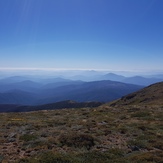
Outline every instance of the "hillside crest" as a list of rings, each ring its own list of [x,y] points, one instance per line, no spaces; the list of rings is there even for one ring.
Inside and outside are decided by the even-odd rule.
[[[110,103],[111,106],[120,105],[163,105],[163,82],[158,82],[160,83],[156,83],[142,89],[138,91],[122,97],[121,99],[114,101]]]

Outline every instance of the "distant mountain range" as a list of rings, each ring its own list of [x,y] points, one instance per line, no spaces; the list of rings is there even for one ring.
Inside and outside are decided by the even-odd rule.
[[[43,85],[51,83],[57,83],[58,81],[58,84],[61,83],[60,85],[61,85],[66,82],[69,83],[73,81],[88,81],[86,82],[92,81],[96,81],[107,80],[116,81],[133,84],[146,86],[159,82],[163,81],[163,74],[150,75],[142,76],[132,76],[128,77],[121,75],[120,75],[113,73],[107,73],[95,71],[83,71],[76,75],[73,75],[73,72],[69,72],[69,76],[68,73],[66,76],[66,73],[62,75],[46,76],[31,76],[13,76],[5,78],[2,78],[0,75],[0,84],[8,84],[26,81],[32,81]],[[72,77],[71,75],[72,73]]]
[[[113,74],[115,73],[99,74],[101,75],[92,73],[90,76],[78,75],[72,77],[70,78],[74,80],[80,79],[78,80],[89,81],[95,81],[106,80],[117,81],[125,83],[135,84],[138,85],[147,86],[154,83],[163,81],[163,75],[143,76],[138,76],[126,77],[121,75]]]
[[[122,97],[120,99],[112,101],[106,105],[115,106],[119,106],[140,105],[151,105],[149,106],[156,105],[163,105],[163,82],[160,82],[141,89],[140,90]],[[51,110],[69,108],[78,108],[93,107],[97,107],[103,104],[102,102],[78,102],[70,100],[65,100],[67,101],[63,101],[52,103],[41,105],[31,106],[27,105],[9,104],[0,104],[0,112],[26,112],[30,111],[47,110]],[[97,87],[96,81],[95,83],[94,83],[93,81],[92,85],[96,84]],[[99,88],[101,87],[99,84]],[[107,81],[102,81],[105,82]]]
[[[72,81],[64,79],[53,79],[53,83],[51,83],[45,84],[27,80],[15,82],[15,78],[14,77],[14,82],[5,82],[8,84],[4,84],[6,83],[0,81],[0,104],[8,104],[31,105],[37,105],[57,102],[60,101],[70,100],[74,100],[80,102],[96,101],[103,102],[108,102],[119,98],[129,93],[133,92],[142,88],[142,86],[127,84],[119,82],[107,80],[90,82],[76,81]]]
[[[59,87],[55,88],[41,90],[39,94],[41,98],[41,101],[38,102],[41,103],[43,102],[46,103],[50,103],[54,101],[73,100],[80,102],[91,101],[95,101],[106,102],[111,101],[115,99],[119,98],[122,96],[140,89],[141,88],[143,88],[140,86],[118,82],[111,81],[107,80],[103,81],[85,82],[81,84],[73,84]]]
[[[157,82],[163,81],[163,75],[150,76],[146,77],[139,76],[127,77],[119,75],[112,73],[107,73],[105,74],[94,71],[90,71],[88,72],[84,72],[78,76],[72,76],[67,79],[59,77],[52,77],[46,78],[34,76],[14,76],[0,79],[0,104],[28,105],[40,105],[62,101],[69,100],[73,100],[79,102],[87,102],[94,101],[103,102],[107,102],[115,100],[130,93],[134,92],[144,87]],[[76,80],[72,80],[72,78],[76,78]],[[85,81],[89,79],[91,81]],[[84,79],[82,80],[79,79]]]

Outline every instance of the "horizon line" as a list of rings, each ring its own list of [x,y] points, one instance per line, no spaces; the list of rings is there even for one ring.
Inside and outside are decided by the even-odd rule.
[[[143,69],[139,70],[141,69],[137,70],[139,69],[135,70],[137,69],[133,70],[119,70],[105,69],[101,69],[87,68],[83,69],[85,68],[42,68],[30,67],[32,68],[26,67],[0,67],[0,71],[4,71],[2,70],[7,71],[106,71],[110,72],[108,71],[113,72],[128,72],[133,73],[131,72],[136,73],[136,72],[138,73],[142,73],[157,72],[162,72],[163,74],[163,70],[146,70],[148,69],[144,70],[146,69],[141,70]]]

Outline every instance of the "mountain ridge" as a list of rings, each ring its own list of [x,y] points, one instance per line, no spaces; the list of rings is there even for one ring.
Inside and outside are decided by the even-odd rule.
[[[124,83],[107,80],[102,80],[104,81],[85,82],[75,81],[70,82],[67,86],[67,83],[63,83],[63,85],[57,85],[57,87],[55,87],[55,82],[54,84],[54,88],[52,83],[51,87],[47,86],[47,88],[45,87],[38,88],[37,84],[33,84],[37,86],[36,90],[35,88],[30,88],[25,89],[27,87],[25,86],[24,86],[24,90],[21,90],[22,86],[21,84],[20,90],[18,89],[14,89],[6,92],[0,93],[0,103],[3,104],[7,104],[36,105],[44,104],[49,103],[53,103],[59,101],[70,100],[74,100],[80,102],[92,101],[107,102],[117,99],[129,93],[133,92],[142,88],[142,86],[135,85],[131,84],[126,84]]]
[[[119,99],[110,103],[111,106],[122,105],[138,105],[136,104],[141,105],[163,105],[163,82],[160,82],[153,84],[138,91],[122,97]]]
[[[34,106],[30,106],[11,104],[0,104],[0,112],[26,112],[33,111],[48,110],[65,109],[73,108],[77,109],[75,108],[83,108],[88,107],[90,108],[97,107],[103,104],[102,102],[78,102],[70,100],[65,100],[67,101],[60,101],[55,103],[51,103],[47,104]]]

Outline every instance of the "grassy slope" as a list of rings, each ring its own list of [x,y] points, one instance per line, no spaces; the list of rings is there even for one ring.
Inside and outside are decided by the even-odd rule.
[[[112,106],[119,105],[163,105],[163,82],[159,82],[161,83],[157,83],[144,88],[145,89],[141,89],[141,90],[123,97],[121,99],[114,102],[112,102]]]

